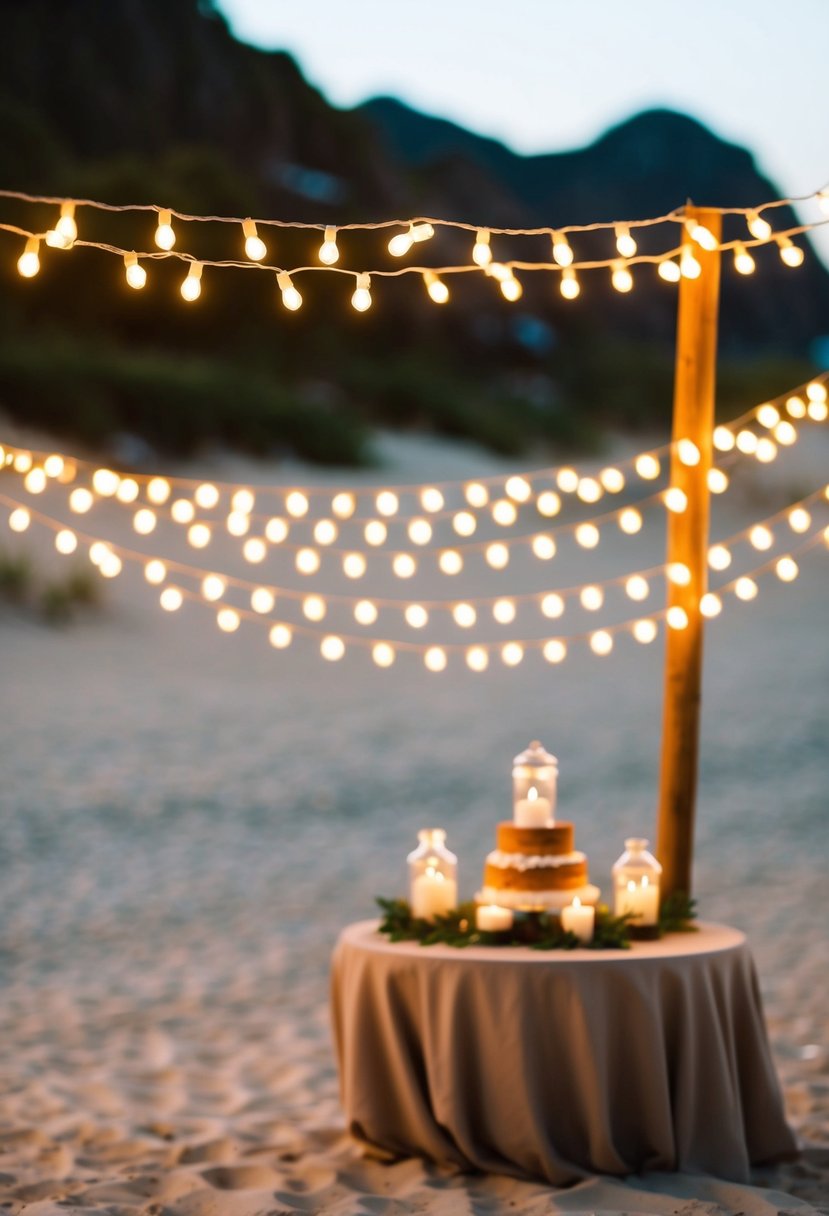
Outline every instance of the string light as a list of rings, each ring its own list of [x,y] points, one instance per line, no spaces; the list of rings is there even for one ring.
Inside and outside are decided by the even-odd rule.
[[[562,269],[559,286],[560,292],[565,299],[572,300],[576,299],[580,294],[581,289],[575,269],[571,267],[566,267]]]
[[[37,275],[40,269],[39,249],[40,243],[38,237],[31,237],[26,240],[24,250],[17,262],[17,268],[20,275],[25,278],[31,278]]]
[[[479,672],[485,671],[489,665],[489,656],[487,650],[480,646],[473,646],[467,650],[465,657],[467,664],[472,671]]]
[[[565,233],[561,232],[554,232],[552,236],[552,252],[554,261],[561,267],[565,268],[571,266],[574,260],[574,254]]]
[[[716,468],[709,468],[707,475],[707,482],[710,492],[716,494],[720,494],[726,491],[729,485],[729,479],[726,473],[722,469]]]
[[[78,487],[70,493],[69,500],[69,506],[72,511],[78,514],[83,514],[88,512],[94,504],[94,498],[91,492],[85,487]]]
[[[688,503],[688,499],[686,493],[678,487],[670,487],[663,493],[663,501],[666,508],[671,512],[677,514],[681,514],[686,510]]]
[[[601,484],[595,478],[589,477],[584,477],[579,480],[577,491],[577,495],[581,501],[590,504],[594,504],[601,498],[603,493]]]
[[[217,487],[210,483],[203,483],[197,487],[194,496],[197,505],[204,509],[212,509],[218,504],[220,496]]]
[[[806,509],[800,507],[792,510],[788,516],[788,523],[792,531],[799,534],[805,533],[810,527],[812,522],[812,518],[810,514]]]
[[[443,494],[437,488],[431,487],[426,487],[421,490],[420,499],[423,509],[431,513],[435,513],[442,510],[445,502]]]
[[[370,289],[370,274],[362,272],[356,275],[356,285],[355,290],[351,298],[351,302],[354,309],[359,312],[365,312],[371,307],[372,301]]]
[[[678,441],[677,446],[677,455],[680,462],[687,467],[695,467],[700,463],[701,455],[699,448],[691,439],[683,438]]]
[[[450,294],[448,286],[432,271],[426,270],[423,275],[424,283],[428,294],[432,301],[438,304],[444,304],[448,302]]]
[[[499,599],[493,604],[492,613],[495,620],[500,624],[510,624],[516,619],[516,607],[514,601],[507,599]]]
[[[713,232],[705,226],[693,221],[688,221],[687,227],[692,240],[693,240],[703,249],[710,252],[715,250],[719,247],[719,243]]]
[[[794,268],[799,267],[803,263],[805,255],[803,249],[799,246],[795,245],[789,237],[781,236],[776,236],[776,240],[778,244],[780,257],[784,264],[789,267]]]
[[[632,628],[633,637],[641,644],[649,644],[657,637],[658,629],[656,622],[649,618],[645,618],[635,621]]]
[[[155,530],[157,519],[155,512],[148,508],[142,508],[136,512],[133,518],[133,527],[136,532],[141,535],[148,535]]]
[[[245,535],[250,529],[250,518],[247,513],[239,511],[231,511],[227,518],[226,523],[227,530],[230,535],[239,538]]]
[[[243,549],[243,555],[246,561],[252,564],[259,564],[264,561],[267,555],[267,547],[264,541],[258,537],[251,537],[244,542]],[[315,554],[317,562],[317,569],[319,562],[318,555]]]
[[[797,436],[797,432],[790,422],[784,419],[774,428],[774,436],[778,443],[784,446],[791,446],[796,442]]]
[[[278,623],[271,628],[269,632],[269,641],[272,647],[276,649],[285,649],[290,645],[292,638],[292,631],[286,624]]]
[[[690,585],[692,576],[690,568],[686,564],[679,562],[672,562],[667,565],[666,572],[668,581],[674,585],[684,587]]]
[[[150,502],[156,505],[163,505],[169,498],[171,494],[171,487],[169,482],[166,478],[160,477],[154,477],[148,482],[146,491],[147,497]],[[108,470],[101,470],[96,475],[97,478],[100,474],[108,474],[113,478],[117,477],[114,473],[110,474]],[[107,494],[107,489],[99,490],[101,494]]]
[[[620,529],[626,534],[631,535],[638,533],[641,529],[643,525],[643,519],[641,513],[634,508],[626,508],[621,513],[618,520]]]
[[[147,277],[146,269],[138,263],[137,255],[133,252],[124,255],[125,276],[127,284],[132,288],[136,290],[140,290],[146,285]]]
[[[343,656],[345,652],[345,646],[341,638],[335,635],[329,635],[322,639],[320,646],[320,652],[323,658],[329,661],[339,661]]]
[[[805,402],[798,395],[792,395],[787,398],[785,405],[786,411],[791,417],[799,420],[805,417],[807,413],[807,407]]]
[[[453,576],[459,574],[463,568],[463,561],[461,555],[455,550],[443,550],[439,556],[439,567],[442,573],[446,575]]]
[[[604,594],[600,586],[594,585],[589,585],[582,588],[580,595],[580,601],[583,608],[588,611],[597,611],[604,605]]]
[[[302,612],[307,619],[314,622],[318,622],[324,619],[327,610],[325,602],[320,595],[309,595],[302,601]]]
[[[399,553],[394,556],[392,563],[392,568],[395,575],[401,579],[407,579],[413,577],[417,568],[415,560],[410,554],[404,553]]]
[[[495,502],[492,507],[492,517],[495,523],[504,527],[512,526],[516,521],[518,513],[513,503],[506,499],[502,499]]]
[[[480,483],[474,482],[465,486],[464,491],[464,496],[468,504],[474,508],[482,508],[488,504],[489,500],[489,492],[486,486]]]
[[[47,477],[44,469],[39,467],[34,467],[25,475],[24,482],[25,489],[30,493],[35,495],[43,492],[47,485]]]
[[[689,622],[689,618],[685,609],[679,606],[670,606],[666,613],[666,622],[669,628],[679,631],[687,628]]]
[[[163,583],[167,574],[167,570],[164,562],[158,559],[152,559],[144,566],[144,573],[146,581],[153,585],[157,585]]]
[[[637,244],[635,240],[631,235],[629,226],[625,224],[615,224],[616,247],[621,256],[628,258],[632,258],[637,253]]]
[[[477,521],[473,515],[465,511],[457,512],[453,517],[452,524],[453,528],[457,534],[463,537],[467,537],[473,535],[477,527]]]
[[[653,480],[659,477],[661,469],[660,462],[653,454],[647,453],[643,453],[638,456],[635,461],[635,468],[638,475],[645,480]]]
[[[328,519],[321,519],[315,524],[313,533],[315,542],[323,546],[328,546],[333,544],[336,540],[338,536],[338,529],[335,523]]]
[[[409,604],[404,611],[404,617],[408,625],[414,629],[422,629],[428,624],[429,616],[427,611],[421,604]]]
[[[562,596],[557,593],[548,593],[543,598],[540,606],[542,614],[549,619],[558,619],[564,614],[565,606]]]
[[[225,607],[219,611],[216,618],[218,627],[221,631],[229,633],[234,632],[239,628],[240,622],[240,616],[234,609]]]
[[[556,543],[552,537],[545,534],[540,534],[532,538],[531,544],[531,548],[535,557],[543,561],[551,560],[555,555],[557,551]]]
[[[368,521],[364,529],[364,538],[367,544],[373,547],[377,547],[383,544],[386,540],[388,531],[386,525],[381,521],[378,520]]]
[[[47,231],[45,239],[47,244],[51,247],[67,250],[71,249],[77,239],[78,232],[74,216],[75,206],[74,202],[66,200],[61,204],[60,215],[54,229]]]
[[[760,241],[764,241],[768,240],[772,232],[771,226],[767,220],[760,216],[757,210],[748,210],[746,214],[746,220],[749,231],[753,237]]]
[[[285,510],[294,518],[302,518],[309,513],[309,501],[305,494],[297,490],[293,490],[287,495],[285,501]]]
[[[582,548],[590,549],[594,548],[598,545],[600,538],[600,533],[598,528],[592,523],[583,523],[578,525],[574,533],[576,541]]]
[[[416,518],[409,522],[407,531],[410,539],[414,544],[421,546],[428,544],[432,537],[432,526],[428,521],[422,518]]]
[[[744,576],[736,580],[734,586],[734,593],[740,599],[746,602],[753,600],[758,595],[758,589],[757,585],[751,577]]]
[[[706,558],[711,569],[718,571],[722,571],[728,568],[731,564],[732,556],[729,550],[723,544],[717,544],[710,547]]]
[[[172,612],[179,610],[183,603],[183,595],[179,588],[170,586],[163,589],[160,595],[159,600],[161,606],[165,611]]]
[[[554,491],[544,491],[538,497],[536,501],[536,508],[541,515],[548,518],[554,517],[561,511],[561,499]]]
[[[55,547],[58,552],[63,555],[69,555],[76,551],[78,546],[78,542],[76,534],[68,529],[62,529],[55,535]]]
[[[395,651],[392,646],[385,642],[379,642],[374,645],[372,649],[372,658],[376,665],[382,668],[387,668],[393,665],[395,658]]]
[[[214,574],[209,574],[202,579],[201,588],[202,594],[205,599],[211,602],[221,599],[225,593],[227,584],[225,580],[221,576]]]
[[[158,213],[158,221],[154,236],[154,240],[157,247],[165,251],[170,251],[174,246],[176,242],[176,235],[172,225],[172,212],[168,209],[161,209]]]
[[[137,482],[132,478],[122,478],[116,490],[115,496],[119,502],[127,505],[135,502],[138,497],[140,492],[140,488]]]
[[[701,597],[699,606],[701,614],[707,618],[713,618],[719,615],[722,610],[722,602],[720,598],[716,593],[708,592]]]
[[[475,264],[482,268],[488,267],[492,260],[492,253],[490,245],[490,232],[486,229],[479,229],[477,233],[475,244],[472,252],[472,259]]]
[[[30,512],[25,508],[20,507],[15,509],[9,514],[8,525],[12,531],[19,533],[24,531],[30,526],[31,520]]]
[[[182,525],[191,523],[195,517],[195,508],[193,503],[187,499],[177,499],[172,504],[170,511],[171,516],[174,522]]]
[[[477,615],[476,611],[472,605],[467,603],[460,603],[455,605],[452,611],[453,618],[456,624],[462,628],[470,628],[477,622]]]
[[[612,636],[607,630],[599,630],[592,633],[589,640],[590,648],[597,656],[604,657],[612,652],[614,641]]]
[[[428,223],[411,224],[407,232],[398,234],[392,237],[388,243],[388,252],[396,257],[403,256],[408,253],[413,244],[429,239],[434,235],[434,227]]]
[[[565,658],[567,654],[567,648],[565,643],[558,639],[550,639],[544,644],[542,652],[546,661],[552,664],[557,664],[562,662]]]
[[[612,467],[607,467],[600,472],[599,479],[601,484],[608,493],[620,493],[625,487],[625,478],[623,473],[619,469]]]
[[[244,249],[246,257],[253,262],[262,262],[267,254],[267,248],[264,242],[258,235],[256,223],[250,217],[241,222],[244,240]]]
[[[735,443],[735,438],[734,434],[728,427],[722,426],[718,426],[714,428],[712,439],[714,447],[719,451],[724,453],[733,450]]]
[[[343,571],[347,578],[354,579],[360,578],[365,574],[367,566],[365,557],[360,553],[347,553],[343,559]]]
[[[626,580],[625,587],[625,591],[629,598],[635,601],[640,602],[647,598],[650,592],[650,587],[646,579],[640,575],[632,575]]]
[[[665,281],[672,283],[678,283],[683,274],[679,264],[672,259],[668,258],[660,261],[657,268],[658,275]]]
[[[758,438],[757,445],[754,454],[756,459],[762,463],[770,463],[776,458],[778,449],[775,443],[767,437],[763,436]]]
[[[208,525],[201,523],[197,523],[190,526],[188,530],[187,537],[188,541],[192,547],[199,549],[205,548],[210,543],[211,537],[211,530]]]
[[[791,582],[796,578],[799,572],[799,568],[795,560],[790,556],[783,556],[775,563],[775,572],[780,579],[785,582]]]
[[[631,291],[633,287],[633,277],[629,268],[622,263],[616,263],[612,269],[611,281],[615,290],[623,294]]]
[[[298,551],[295,558],[295,565],[298,572],[307,575],[311,575],[317,572],[320,567],[320,557],[316,550],[309,548],[303,548]]]
[[[302,297],[300,293],[293,284],[290,273],[283,271],[277,274],[277,284],[280,291],[283,305],[290,311],[297,311],[302,305]]]
[[[690,247],[686,247],[682,252],[680,256],[680,268],[681,276],[693,280],[700,276],[702,268],[700,263],[693,253]]]
[[[442,647],[433,646],[426,650],[424,657],[424,663],[429,672],[438,673],[446,669],[447,663],[447,658],[446,653]]]
[[[505,569],[509,562],[509,550],[506,545],[499,543],[493,543],[488,545],[485,551],[485,557],[486,561],[490,567],[497,570],[501,570]]]
[[[318,253],[319,259],[324,265],[329,266],[336,264],[339,259],[339,250],[337,244],[337,229],[333,226],[326,226],[323,240]]]
[[[347,520],[353,515],[356,509],[356,502],[353,494],[349,492],[340,492],[333,497],[331,505],[332,512],[341,520]]]
[[[751,275],[755,270],[755,261],[742,242],[737,242],[734,249],[734,266],[736,271],[742,275]]]
[[[354,607],[354,617],[357,622],[364,626],[370,626],[376,622],[379,614],[376,606],[371,600],[360,600]]]
[[[194,262],[190,265],[187,275],[180,285],[180,293],[183,299],[188,302],[193,302],[200,297],[202,288],[201,281],[203,266],[199,263]]]

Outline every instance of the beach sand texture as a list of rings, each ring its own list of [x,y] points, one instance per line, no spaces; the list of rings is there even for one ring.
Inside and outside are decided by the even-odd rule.
[[[345,1136],[328,1025],[327,967],[340,926],[372,914],[374,896],[405,893],[405,857],[422,825],[441,823],[461,861],[460,891],[472,896],[498,820],[508,812],[510,758],[539,736],[561,761],[559,814],[573,820],[593,878],[608,896],[610,867],[627,835],[653,835],[661,704],[662,640],[646,648],[627,639],[601,661],[579,648],[557,669],[530,655],[513,672],[496,663],[484,677],[454,666],[437,677],[407,658],[381,672],[361,653],[327,665],[301,640],[277,655],[254,625],[225,638],[204,607],[162,614],[153,591],[133,572],[107,585],[104,612],[60,631],[5,609],[0,614],[0,855],[0,1205],[14,1216],[96,1211],[116,1216],[272,1216],[285,1212],[363,1213],[652,1212],[697,1215],[829,1210],[829,925],[827,568],[825,550],[803,561],[801,578],[791,587],[766,579],[755,603],[728,609],[707,631],[695,890],[704,916],[747,930],[761,977],[769,1031],[791,1121],[807,1148],[800,1161],[758,1173],[756,1191],[676,1176],[588,1181],[566,1193],[504,1177],[462,1177],[417,1160],[389,1164],[363,1157]],[[783,465],[746,471],[716,508],[713,535],[724,536],[807,492],[825,480],[827,439],[813,428]],[[634,543],[614,539],[588,558],[566,546],[543,574],[552,587],[661,562],[661,536],[647,532]],[[497,472],[498,463],[468,449],[410,439],[386,442],[393,481]],[[307,474],[214,459],[211,475],[286,482]],[[97,507],[85,524],[139,548],[116,506]],[[477,574],[480,589],[508,590],[538,573],[516,566],[500,576]],[[217,543],[199,563],[220,568],[231,550]],[[26,543],[47,550],[34,532]]]

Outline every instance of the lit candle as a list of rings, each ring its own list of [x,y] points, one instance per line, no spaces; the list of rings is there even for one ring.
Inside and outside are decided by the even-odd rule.
[[[551,825],[551,800],[539,796],[536,787],[531,786],[528,791],[527,799],[516,799],[514,810],[514,821],[517,826],[526,827],[546,827]]]
[[[479,905],[476,910],[476,928],[482,932],[505,932],[512,929],[514,920],[513,910],[495,905]]]
[[[633,923],[636,928],[654,926],[658,923],[659,900],[659,889],[658,884],[651,882],[648,876],[644,874],[639,881],[630,878],[625,887],[616,890],[615,911],[617,916],[630,915],[635,918]]]
[[[583,943],[588,943],[593,939],[595,916],[595,908],[590,905],[582,905],[580,898],[575,896],[572,905],[563,908],[560,915],[561,925],[564,931],[572,933]]]
[[[432,866],[427,866],[426,870],[415,878],[411,887],[411,906],[414,917],[422,919],[431,920],[438,915],[444,915],[457,906],[457,883],[453,878],[448,878],[439,870]]]

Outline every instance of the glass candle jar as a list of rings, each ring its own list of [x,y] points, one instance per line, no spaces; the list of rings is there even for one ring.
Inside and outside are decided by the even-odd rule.
[[[526,750],[514,758],[512,771],[513,785],[513,815],[516,825],[526,827],[551,827],[555,821],[558,763],[556,758],[545,750],[540,741],[532,741]]]
[[[644,838],[627,838],[625,842],[625,851],[613,866],[612,873],[614,896],[614,912],[616,916],[632,915],[631,932],[634,937],[653,937],[657,935],[659,912],[660,882],[662,867],[655,857],[647,850],[648,840]]]
[[[457,906],[457,857],[445,847],[446,831],[438,828],[429,828],[418,831],[419,846],[408,855],[410,902],[412,913],[417,918],[432,920],[438,915],[446,914]]]

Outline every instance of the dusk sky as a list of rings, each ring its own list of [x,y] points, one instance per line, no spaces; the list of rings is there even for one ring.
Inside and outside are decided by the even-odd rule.
[[[424,0],[412,6],[390,5],[382,0],[315,0],[311,3],[286,3],[282,0],[220,0],[238,38],[266,47],[287,49],[295,55],[309,79],[336,105],[350,106],[376,94],[392,94],[417,107],[501,139],[522,152],[558,151],[586,144],[612,124],[647,106],[664,105],[684,111],[707,123],[718,134],[753,150],[760,168],[789,196],[808,194],[829,181],[829,106],[827,99],[825,49],[829,42],[829,0],[697,0],[689,6],[662,0],[591,0],[578,4],[552,0],[478,0]]]

